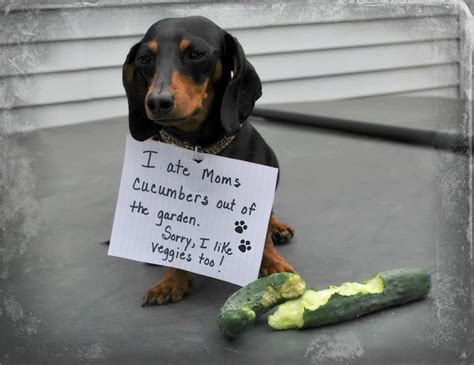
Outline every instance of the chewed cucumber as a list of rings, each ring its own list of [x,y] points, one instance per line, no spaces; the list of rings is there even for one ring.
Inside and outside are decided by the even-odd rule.
[[[339,286],[332,286],[321,291],[308,290],[298,299],[285,302],[278,307],[274,314],[268,316],[268,324],[274,329],[278,330],[316,327],[352,319],[390,306],[399,305],[425,297],[429,293],[431,286],[431,278],[429,273],[422,269],[414,268],[401,268],[382,272],[362,283],[344,283]]]
[[[266,277],[260,278],[240,289],[231,296],[230,296],[221,309],[218,321],[218,325],[220,329],[227,337],[231,338],[235,337],[253,325],[255,319],[278,304],[290,299],[296,298],[302,295],[305,291],[306,286],[304,281],[299,275],[291,273],[277,273]]]

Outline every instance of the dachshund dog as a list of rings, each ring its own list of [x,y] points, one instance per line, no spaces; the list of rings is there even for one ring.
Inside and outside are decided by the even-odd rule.
[[[253,66],[249,63],[239,42],[228,33],[206,18],[198,17],[162,19],[149,28],[142,40],[131,48],[123,66],[123,82],[128,100],[129,112],[129,126],[132,137],[140,141],[151,139],[192,148],[199,146],[201,150],[223,156],[278,168],[278,162],[274,153],[261,136],[249,123],[248,118],[256,101],[261,95],[261,82]],[[289,242],[295,232],[287,225],[280,222],[272,212],[266,237],[260,272],[261,277],[279,272],[296,272],[293,268],[273,245]],[[178,302],[191,288],[191,273],[171,267],[164,275],[144,296],[143,306]]]

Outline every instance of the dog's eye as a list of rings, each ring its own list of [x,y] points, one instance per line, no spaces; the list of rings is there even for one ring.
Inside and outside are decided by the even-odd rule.
[[[203,58],[206,54],[207,53],[201,50],[191,50],[188,54],[188,58],[192,60],[198,60]]]
[[[137,61],[142,64],[150,64],[152,62],[152,58],[150,56],[146,55],[142,55],[142,56],[137,57]]]

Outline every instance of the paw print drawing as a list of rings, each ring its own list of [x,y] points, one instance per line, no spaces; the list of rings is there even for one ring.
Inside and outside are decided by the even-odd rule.
[[[251,250],[251,245],[250,241],[242,239],[240,242],[240,245],[238,247],[240,251],[244,253],[245,252]]]
[[[238,221],[235,222],[235,230],[237,233],[242,234],[248,228],[246,224],[245,226],[245,221],[241,220],[240,222]]]

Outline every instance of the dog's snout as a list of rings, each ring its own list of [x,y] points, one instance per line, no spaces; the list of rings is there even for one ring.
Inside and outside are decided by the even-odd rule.
[[[148,97],[147,104],[149,110],[156,114],[161,115],[165,115],[173,109],[174,103],[174,98],[172,94],[167,92],[154,95],[153,94]]]
[[[159,110],[168,111],[173,108],[174,103],[174,99],[172,95],[168,93],[166,94],[161,94],[158,99],[158,107],[161,109]]]

